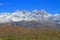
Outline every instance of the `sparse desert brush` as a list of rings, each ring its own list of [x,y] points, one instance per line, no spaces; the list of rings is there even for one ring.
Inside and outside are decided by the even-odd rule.
[[[5,26],[1,26],[0,29],[0,39],[3,40],[60,40],[60,30],[56,30],[50,29],[52,30],[44,29],[33,29],[25,28],[17,26],[13,26],[3,25]]]

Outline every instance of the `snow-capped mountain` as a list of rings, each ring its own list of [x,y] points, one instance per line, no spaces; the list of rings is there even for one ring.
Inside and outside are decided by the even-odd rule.
[[[6,13],[0,13],[0,23],[12,22],[13,20],[13,22],[24,21],[22,20],[27,21],[37,21],[41,22],[50,21],[55,22],[60,24],[60,14],[53,14],[55,15],[50,14],[44,10],[40,10],[39,12],[39,10],[35,10],[31,12],[24,10],[22,11],[18,10],[12,13],[4,12]]]

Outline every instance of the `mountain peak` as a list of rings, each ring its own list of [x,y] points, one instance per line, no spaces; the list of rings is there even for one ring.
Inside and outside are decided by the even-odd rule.
[[[34,8],[33,12],[39,12],[39,10],[35,9]]]
[[[53,14],[55,15],[57,16],[52,16],[54,15],[50,14],[44,10],[40,10],[40,11],[35,9],[33,12],[30,12],[25,10],[19,11],[21,10],[16,10],[15,12],[11,13],[2,13],[2,16],[0,13],[0,23],[2,21],[3,22],[7,22],[8,21],[9,23],[10,19],[12,21],[20,21],[25,20],[26,21],[30,21],[34,20],[35,21],[39,21],[40,19],[40,21],[44,20],[48,21],[47,20],[51,21],[55,19],[56,20],[59,22],[60,22],[60,18],[59,20],[60,16],[59,14],[56,15],[57,14]],[[58,17],[58,15],[59,15],[59,16]],[[56,22],[56,21],[55,20],[55,22]]]
[[[43,10],[40,10],[41,15],[42,14],[46,14],[47,15],[48,14],[47,11]]]

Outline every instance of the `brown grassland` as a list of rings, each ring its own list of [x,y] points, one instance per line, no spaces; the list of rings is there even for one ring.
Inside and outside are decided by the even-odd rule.
[[[1,26],[0,29],[0,40],[60,40],[60,30],[47,29],[34,29],[24,28],[16,26],[12,27],[12,26],[5,25],[7,26],[3,25],[5,26]]]

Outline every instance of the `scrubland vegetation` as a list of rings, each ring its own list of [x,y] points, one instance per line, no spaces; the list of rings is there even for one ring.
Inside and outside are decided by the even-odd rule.
[[[34,29],[24,28],[16,26],[11,26],[5,25],[7,26],[1,26],[0,29],[0,40],[60,40],[60,30],[56,30],[50,29],[52,30],[48,29]]]

